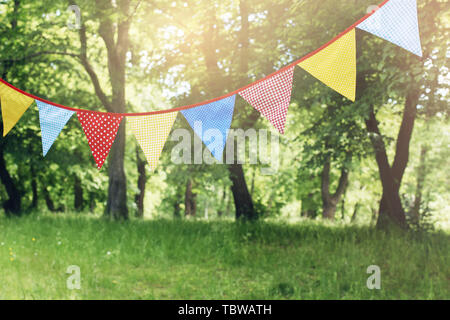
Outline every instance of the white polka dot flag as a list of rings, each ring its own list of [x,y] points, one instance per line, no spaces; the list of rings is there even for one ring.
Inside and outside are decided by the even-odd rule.
[[[298,65],[319,80],[325,84],[349,99],[355,102],[356,88],[356,45],[355,30],[354,28],[335,41],[307,59],[299,63]]]
[[[127,122],[129,125],[144,153],[149,164],[151,170],[154,171],[158,164],[160,156],[168,136],[171,130],[178,113],[176,112],[171,112],[167,113],[145,116],[127,116]]]
[[[87,138],[90,147],[98,168],[101,169],[108,155],[117,134],[118,129],[123,116],[118,114],[93,112],[87,111],[77,111],[77,115]]]
[[[258,82],[239,92],[242,97],[265,117],[278,129],[281,134],[284,134],[286,120],[288,109],[290,103],[292,91],[294,70],[294,66],[292,66],[283,71],[272,76],[262,81]]]
[[[416,0],[390,0],[372,15],[357,26],[360,29],[364,30],[401,47],[421,57],[422,57],[422,52],[418,21],[417,5]]]
[[[68,110],[56,107],[40,101],[36,100],[37,105],[39,110],[39,115],[41,131],[43,152],[44,158],[57,138],[64,127],[70,119],[75,112]]]

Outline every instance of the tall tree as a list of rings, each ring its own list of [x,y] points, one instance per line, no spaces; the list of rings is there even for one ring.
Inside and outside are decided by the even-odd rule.
[[[252,197],[248,189],[243,166],[235,160],[233,164],[227,165],[232,183],[231,189],[235,205],[236,219],[244,218],[248,220],[253,220],[257,218],[257,214],[255,210]],[[250,37],[249,30],[249,9],[247,4],[243,0],[239,0],[239,12],[241,24],[238,36],[239,40],[239,75],[242,80],[239,81],[239,85],[244,86],[248,80],[249,64],[249,41]],[[252,123],[256,123],[257,119],[255,116],[256,112],[248,119],[254,119]]]
[[[432,0],[424,0],[419,3],[419,21],[426,22],[421,24],[421,34],[424,58],[420,59],[412,56],[401,48],[390,47],[396,54],[384,52],[382,58],[396,75],[386,76],[379,71],[375,71],[373,67],[366,67],[369,53],[370,42],[362,32],[357,33],[359,51],[358,61],[363,68],[359,70],[358,79],[357,98],[367,111],[365,122],[374,150],[383,189],[383,194],[380,204],[377,228],[385,228],[393,224],[405,229],[407,225],[406,217],[400,195],[400,188],[409,159],[409,149],[419,104],[427,95],[430,85],[429,79],[433,79],[428,70],[430,66],[442,64],[446,50],[441,47],[444,30],[439,21],[441,17],[442,3]],[[401,100],[404,104],[403,115],[397,136],[394,160],[390,165],[385,139],[381,132],[376,114],[377,110],[389,99]],[[379,79],[384,79],[383,84],[384,88],[391,88],[391,90],[378,95],[383,99],[379,100],[373,88]],[[397,81],[396,86],[390,87],[386,80],[391,81]],[[370,59],[380,58],[379,56]],[[404,76],[405,72],[408,76]]]
[[[98,34],[103,40],[107,53],[107,62],[109,74],[109,80],[111,88],[111,98],[108,97],[101,85],[98,76],[94,70],[89,60],[87,52],[88,48],[86,30],[84,23],[79,31],[80,45],[81,43],[79,60],[90,77],[96,93],[104,108],[109,112],[118,113],[125,113],[127,108],[126,99],[126,79],[125,75],[126,69],[126,55],[130,48],[129,31],[132,17],[131,0],[119,0],[115,2],[107,0],[100,0],[95,2],[94,16],[99,23]],[[117,133],[115,140],[110,152],[108,169],[109,179],[108,197],[105,215],[115,219],[128,219],[126,175],[124,168],[125,140],[125,121],[122,121]]]
[[[4,150],[5,138],[0,137],[0,179],[4,186],[8,195],[9,199],[2,204],[6,214],[9,215],[21,215],[22,203],[22,195],[13,178],[9,172],[7,166],[4,156]],[[2,36],[8,37],[16,32],[17,32],[18,18],[21,2],[20,0],[14,0],[13,7],[13,11],[9,22],[9,26],[6,24],[2,26],[2,32]],[[15,61],[12,59],[2,60],[1,75],[2,79],[7,79],[7,75],[10,68],[14,65]],[[3,131],[3,121],[0,125],[1,134]]]
[[[344,193],[348,183],[348,170],[346,167],[342,167],[338,185],[335,192],[333,193],[330,192],[330,161],[326,160],[323,170],[322,175],[322,180],[321,189],[323,205],[323,217],[327,219],[334,220],[336,211],[337,205],[341,199]]]

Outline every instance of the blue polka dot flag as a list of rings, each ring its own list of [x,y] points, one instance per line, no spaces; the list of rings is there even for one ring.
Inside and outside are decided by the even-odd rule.
[[[36,101],[39,110],[39,114],[41,130],[43,152],[44,158],[54,142],[59,135],[61,131],[75,112],[53,106],[37,100]]]
[[[229,97],[212,103],[189,109],[183,110],[181,112],[200,139],[204,142],[206,146],[217,160],[221,161],[233,116],[236,98],[236,94]],[[216,141],[219,137],[220,132],[220,140]],[[207,144],[210,140],[211,142]]]
[[[416,0],[390,0],[367,19],[357,26],[360,29],[364,30],[401,47],[421,57],[422,57],[422,51],[421,44],[418,21],[417,6]]]

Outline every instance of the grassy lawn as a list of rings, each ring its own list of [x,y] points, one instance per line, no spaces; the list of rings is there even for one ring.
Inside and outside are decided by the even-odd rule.
[[[17,219],[0,218],[0,299],[450,299],[450,235],[443,233],[428,235],[412,235],[385,234],[368,228],[329,226],[309,222],[293,225],[266,223],[248,225],[222,221],[174,221],[164,220],[117,223],[87,217],[38,215]],[[365,272],[369,265],[378,265],[381,269],[381,290],[368,290],[365,284],[370,275]],[[66,271],[71,264],[81,268],[81,290],[67,290],[66,281],[69,276]]]

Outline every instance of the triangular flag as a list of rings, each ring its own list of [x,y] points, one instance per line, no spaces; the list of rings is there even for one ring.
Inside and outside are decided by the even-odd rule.
[[[305,60],[297,64],[316,78],[342,95],[355,102],[356,88],[356,46],[355,29],[353,29],[342,36],[332,43]]]
[[[36,99],[36,103],[38,107],[42,139],[43,154],[44,158],[56,139],[59,135],[61,131],[75,112],[61,108],[56,107],[40,101]]]
[[[127,117],[127,122],[130,126],[131,130],[134,134],[145,155],[150,167],[153,172],[157,166],[160,155],[177,116],[177,112],[171,112],[167,113],[145,116],[131,116]]]
[[[236,95],[208,104],[202,106],[181,111],[184,116],[194,131],[200,139],[202,139],[206,146],[217,160],[221,161],[232,120],[235,106]],[[203,134],[212,129],[217,129],[221,134],[221,141],[215,141],[207,145],[205,140],[209,140],[210,139]]]
[[[290,103],[293,83],[294,67],[290,67],[280,73],[278,73],[245,89],[239,93],[244,99],[265,117],[283,134],[287,115],[288,108]]]
[[[357,26],[360,29],[364,30],[401,47],[421,57],[422,57],[422,51],[421,44],[418,21],[417,6],[416,0],[390,0],[369,17]]]
[[[27,96],[17,91],[2,83],[0,83],[0,99],[2,112],[3,126],[3,136],[6,136],[9,132],[15,125],[29,107],[33,103],[34,99]]]
[[[123,116],[121,115],[110,113],[105,113],[85,111],[77,111],[77,115],[87,138],[90,147],[98,168],[101,169],[108,155],[117,134],[118,129]]]

